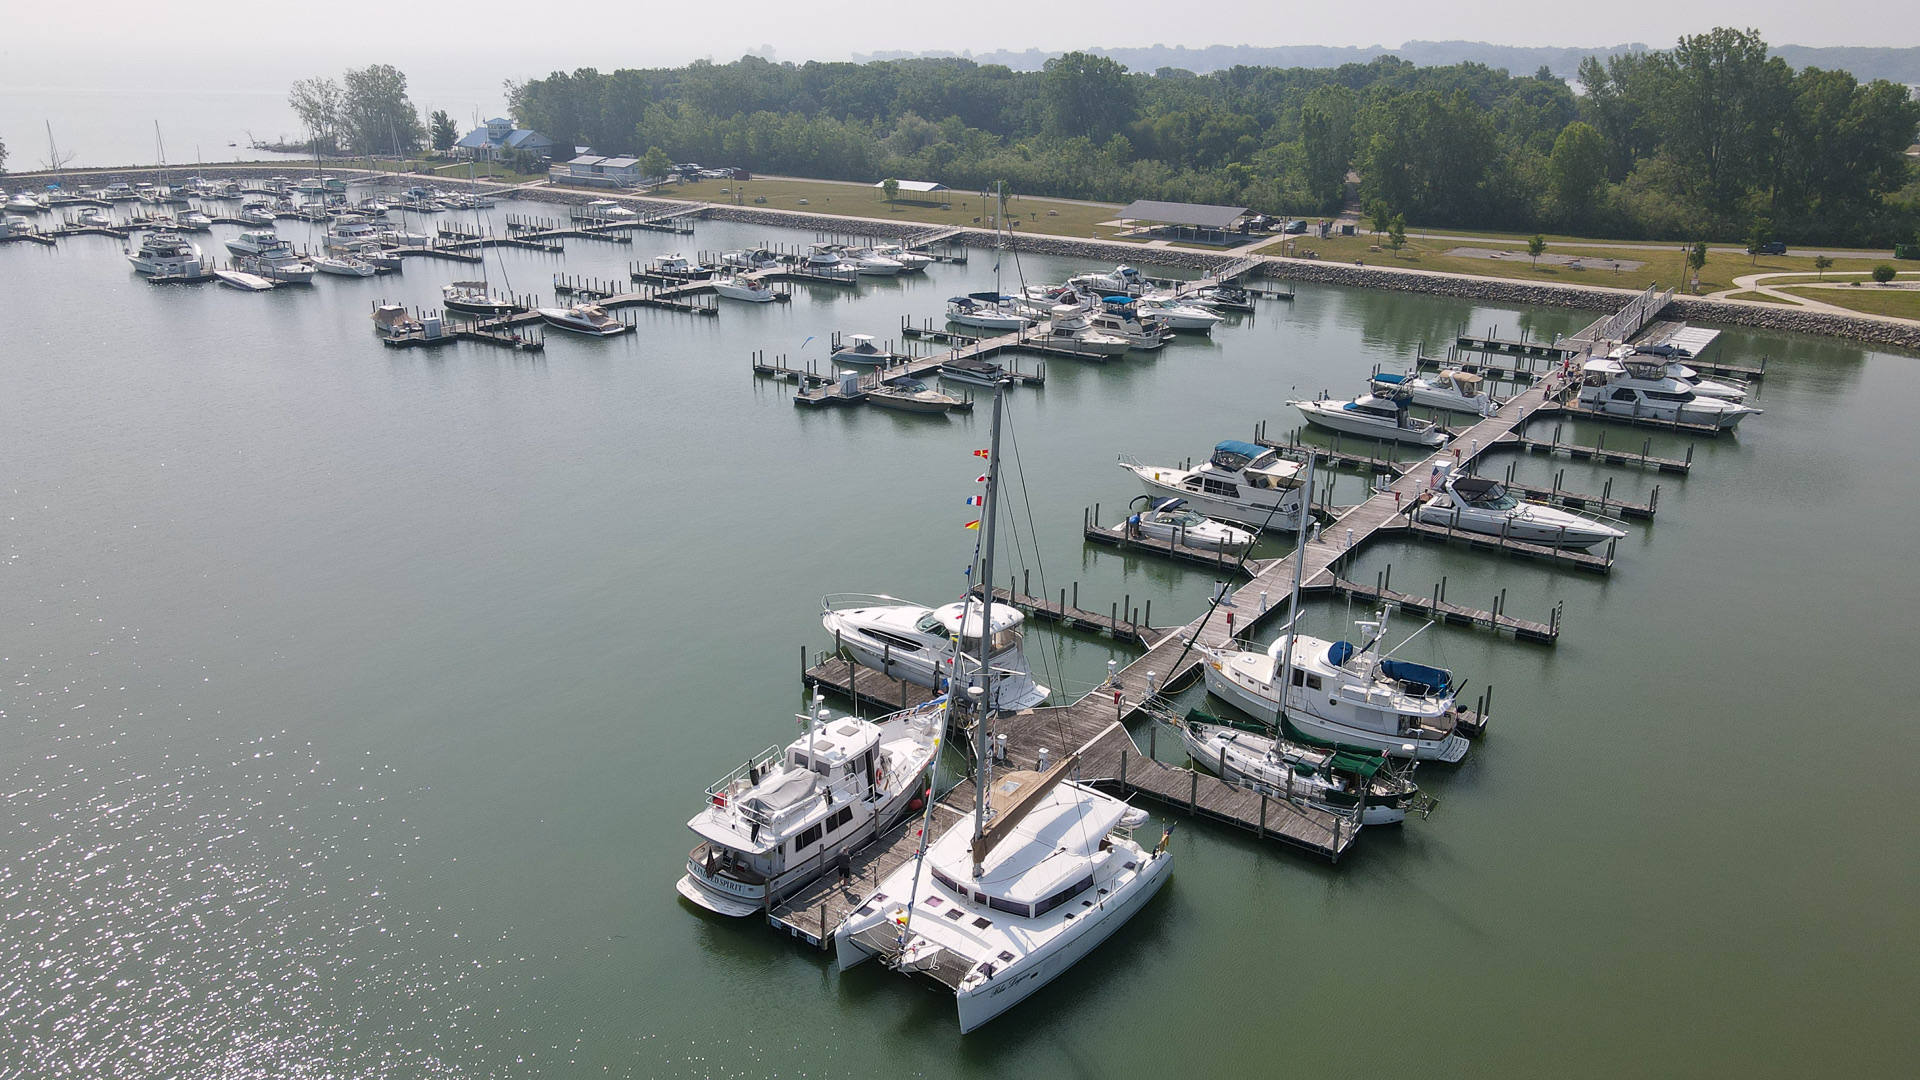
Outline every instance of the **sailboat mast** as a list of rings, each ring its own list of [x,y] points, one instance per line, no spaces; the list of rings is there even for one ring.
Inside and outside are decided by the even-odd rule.
[[[1300,594],[1302,584],[1306,537],[1316,455],[1309,449],[1306,475],[1304,481],[1296,535],[1296,546],[1294,554],[1294,572],[1289,595],[1288,623],[1280,675],[1280,699],[1276,727],[1277,731],[1284,731],[1298,625]]]
[[[994,220],[995,227],[996,253],[995,271],[996,277],[996,294],[1003,293],[1001,268],[1004,254],[1004,235],[1002,231],[1004,227],[1004,181],[996,181],[996,210]]]
[[[989,457],[988,479],[983,508],[984,546],[981,585],[983,602],[979,658],[979,675],[983,692],[976,721],[976,821],[975,842],[982,837],[986,828],[987,784],[986,766],[989,753],[989,736],[986,720],[993,707],[993,690],[990,665],[991,653],[991,611],[993,604],[993,566],[998,497],[1000,438],[1005,382],[996,380]],[[964,638],[965,614],[964,607],[961,624]],[[975,866],[976,876],[983,868]]]

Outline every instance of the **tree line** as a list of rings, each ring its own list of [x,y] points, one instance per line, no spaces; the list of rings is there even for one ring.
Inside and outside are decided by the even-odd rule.
[[[1118,201],[1139,197],[1243,205],[1274,215],[1330,214],[1342,207],[1351,168],[1364,205],[1419,225],[1578,231],[1623,237],[1740,239],[1760,227],[1786,241],[1881,243],[1911,238],[1920,208],[1920,180],[1905,150],[1913,142],[1920,111],[1904,86],[1813,68],[1793,71],[1753,32],[1718,28],[1661,52],[1588,59],[1579,70],[1580,95],[1548,70],[1520,76],[1474,63],[1421,68],[1389,55],[1332,69],[1236,67],[1202,76],[1170,68],[1142,74],[1104,57],[1067,53],[1032,73],[950,57],[847,63],[782,64],[751,56],[726,65],[564,72],[507,86],[513,116],[563,145],[590,144],[603,153],[641,154],[656,146],[671,157],[822,178],[869,182],[893,175],[979,190],[1001,180],[1022,193]]]

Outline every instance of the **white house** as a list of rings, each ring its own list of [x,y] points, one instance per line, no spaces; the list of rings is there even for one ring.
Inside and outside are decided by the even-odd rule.
[[[526,151],[541,159],[551,158],[554,144],[552,140],[534,130],[515,128],[509,119],[495,118],[487,121],[485,126],[474,130],[455,144],[454,153],[459,157],[493,161],[510,159],[515,152]]]

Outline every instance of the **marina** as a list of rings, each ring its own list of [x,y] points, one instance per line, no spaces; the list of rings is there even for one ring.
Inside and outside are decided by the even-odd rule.
[[[1164,892],[1081,964],[987,1029],[1020,1038],[1074,1016],[1123,1014],[1176,986],[1203,986],[1230,936],[1219,895],[1273,895],[1283,927],[1257,946],[1303,950],[1303,962],[1339,966],[1315,929],[1371,942],[1406,924],[1479,948],[1461,926],[1514,915],[1506,889],[1537,895],[1555,874],[1585,875],[1557,851],[1509,852],[1513,821],[1532,814],[1588,847],[1660,835],[1637,818],[1687,805],[1692,765],[1651,766],[1666,787],[1611,815],[1586,794],[1560,806],[1546,789],[1568,777],[1599,786],[1619,761],[1578,750],[1571,727],[1608,724],[1644,745],[1717,743],[1716,706],[1690,698],[1682,731],[1635,692],[1600,705],[1607,660],[1640,634],[1726,658],[1742,644],[1658,615],[1663,592],[1697,605],[1726,578],[1695,579],[1747,512],[1730,489],[1757,482],[1780,454],[1836,437],[1819,409],[1837,395],[1863,408],[1848,362],[1883,372],[1891,358],[1837,361],[1791,337],[1721,339],[1716,357],[1736,369],[1762,348],[1827,375],[1814,381],[1780,358],[1770,364],[1766,413],[1730,437],[1568,408],[1562,364],[1504,368],[1516,392],[1489,417],[1452,416],[1447,441],[1431,451],[1306,430],[1282,403],[1290,382],[1357,396],[1377,370],[1405,370],[1433,325],[1524,318],[1548,339],[1574,339],[1593,315],[1473,310],[1463,302],[1303,286],[1286,305],[1257,298],[1259,317],[1098,364],[1030,333],[961,332],[937,317],[947,296],[983,287],[984,260],[936,262],[923,278],[785,277],[785,304],[723,303],[705,281],[634,276],[686,234],[635,228],[628,244],[564,244],[527,204],[502,203],[546,249],[484,242],[485,280],[524,311],[444,318],[443,284],[480,277],[469,262],[413,258],[399,275],[323,278],[297,291],[144,290],[132,319],[177,328],[190,311],[219,312],[278,342],[303,333],[332,343],[247,362],[304,371],[339,402],[391,392],[430,414],[435,394],[453,394],[451,411],[416,434],[376,411],[325,443],[366,493],[320,492],[316,514],[345,514],[307,539],[308,513],[274,529],[290,561],[357,546],[345,512],[366,498],[424,531],[413,573],[447,606],[411,616],[385,570],[351,589],[396,657],[354,641],[324,647],[378,684],[416,665],[447,662],[466,622],[499,601],[458,580],[478,566],[461,547],[508,545],[505,597],[553,620],[474,647],[497,665],[459,710],[419,703],[442,751],[398,743],[374,688],[345,690],[351,711],[315,752],[343,758],[364,743],[406,776],[371,784],[415,821],[377,820],[375,834],[432,836],[460,857],[435,883],[371,905],[392,913],[473,891],[498,870],[497,842],[533,851],[552,817],[572,831],[603,815],[653,835],[554,853],[582,893],[540,924],[551,895],[528,882],[498,885],[511,917],[464,915],[461,955],[505,956],[497,936],[533,937],[528,955],[560,957],[573,936],[611,956],[578,993],[608,995],[636,969],[620,953],[643,948],[691,971],[718,962],[764,966],[809,1023],[868,1023],[902,1009],[925,1010],[909,1046],[954,1045],[955,1023],[922,986],[868,966],[828,975],[813,953],[915,854],[917,817],[899,823],[757,917],[711,925],[669,899],[689,860],[683,822],[706,784],[769,742],[791,743],[790,699],[823,692],[833,710],[877,718],[931,701],[933,691],[838,658],[813,617],[823,588],[875,588],[950,601],[963,590],[957,529],[991,389],[946,386],[976,406],[940,420],[878,410],[792,408],[810,400],[846,402],[891,378],[939,383],[943,362],[1040,360],[1007,394],[1026,478],[1002,514],[1032,549],[1008,555],[994,596],[1027,616],[1028,653],[1054,693],[1041,707],[991,719],[997,768],[1041,773],[1070,760],[1069,779],[1153,814],[1143,845],[1173,821],[1177,865]],[[1472,676],[1464,697],[1474,747],[1461,765],[1422,765],[1419,782],[1443,797],[1432,817],[1381,827],[1258,791],[1191,764],[1163,713],[1231,710],[1200,686],[1201,646],[1253,648],[1298,614],[1329,638],[1342,628],[1341,606],[1395,611],[1400,638],[1434,620],[1407,651]],[[1306,542],[1271,535],[1239,555],[1114,531],[1139,485],[1112,465],[1116,453],[1172,461],[1250,431],[1285,463],[1316,462]],[[752,596],[700,573],[638,591],[624,578],[685,560],[687,542],[649,534],[640,514],[681,483],[629,476],[636,459],[729,461],[731,432],[752,427],[775,459],[802,463],[696,529],[692,547],[783,564]],[[1625,537],[1584,551],[1416,519],[1438,465],[1500,484],[1529,501],[1628,520]],[[102,282],[127,273],[118,238],[69,236],[49,253]],[[541,333],[538,307],[624,309],[618,338]],[[940,834],[972,813],[976,790],[947,760],[931,819]],[[888,357],[843,390],[830,351],[864,328]],[[704,669],[716,652],[765,648],[788,659],[726,687]],[[508,501],[470,504],[460,523],[433,519],[431,493],[451,478]],[[689,221],[705,249],[744,250],[772,239],[765,228]],[[513,776],[563,767],[580,783],[540,812]],[[544,702],[514,684],[548,665],[585,686],[581,700]],[[509,446],[475,446],[464,428],[501,407],[526,419]],[[511,813],[461,793],[444,752],[507,793]],[[512,462],[566,474],[566,505],[546,505]],[[567,567],[585,566],[608,593],[552,606]],[[646,657],[630,672],[598,670],[599,640]],[[791,548],[748,546],[768,518],[794,523]],[[657,1004],[677,1024],[715,995],[680,981],[688,1002]],[[403,310],[395,331],[361,339],[376,302]],[[1471,853],[1474,870],[1415,866],[1448,848]],[[1051,279],[1102,267],[1065,259],[1028,261]],[[288,587],[323,605],[328,572],[317,569]],[[1467,992],[1526,1009],[1487,978],[1470,973]],[[619,895],[642,919],[589,910],[594,895]],[[1410,974],[1445,978],[1456,958],[1413,958]],[[1390,344],[1346,340],[1364,322],[1394,326]],[[646,626],[655,602],[692,614],[679,626]],[[204,653],[259,658],[263,651],[240,639]],[[191,458],[228,479],[238,475],[202,447]],[[545,747],[533,728],[566,728],[566,747]],[[633,701],[640,728],[672,749],[637,745]],[[735,616],[700,610],[716,591]],[[1425,895],[1385,883],[1417,874]],[[180,694],[197,711],[217,693]],[[1632,863],[1605,855],[1596,876]],[[1399,948],[1360,946],[1373,963]],[[697,734],[667,717],[700,715]],[[1297,569],[1303,601],[1285,603]],[[214,243],[240,227],[215,220]],[[223,378],[258,382],[224,362]]]

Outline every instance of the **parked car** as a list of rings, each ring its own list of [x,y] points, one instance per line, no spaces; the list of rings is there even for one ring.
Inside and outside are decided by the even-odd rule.
[[[1786,245],[1780,241],[1774,241],[1761,245],[1758,253],[1768,255],[1785,255],[1787,251]]]

